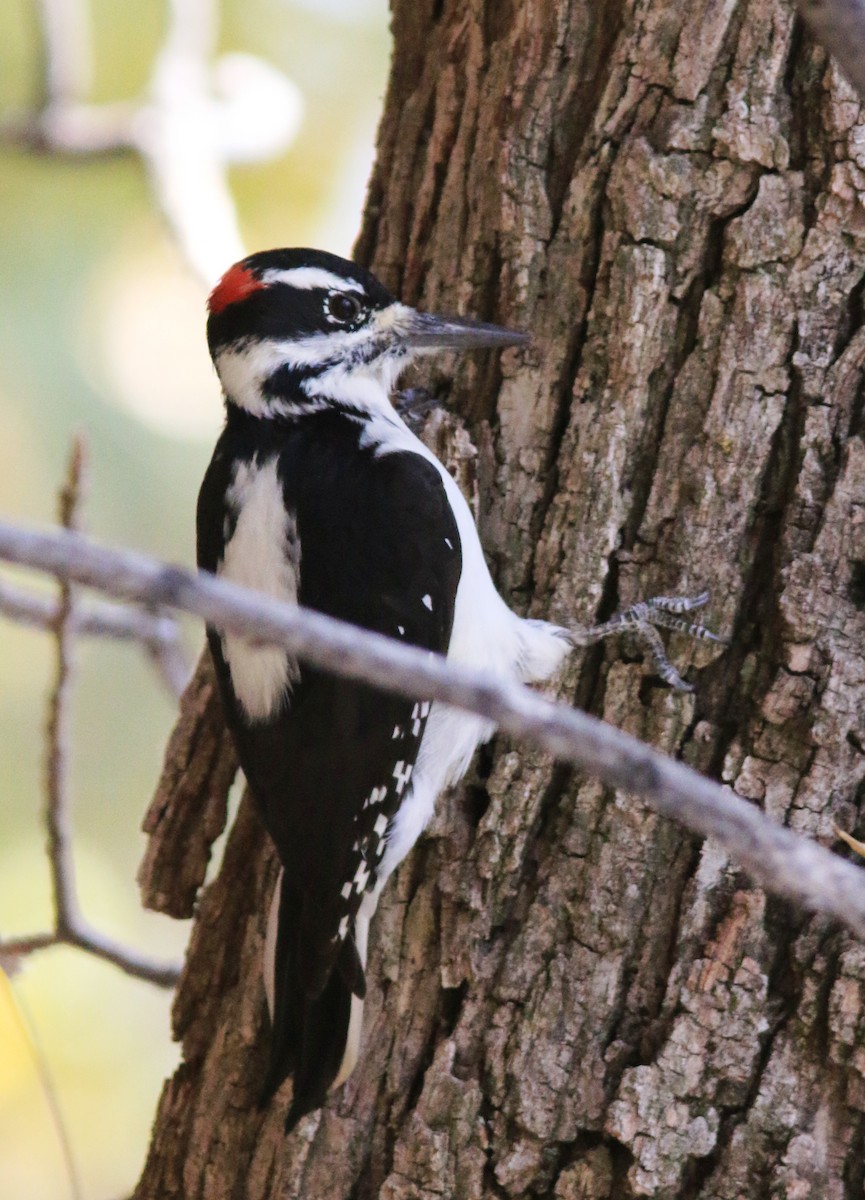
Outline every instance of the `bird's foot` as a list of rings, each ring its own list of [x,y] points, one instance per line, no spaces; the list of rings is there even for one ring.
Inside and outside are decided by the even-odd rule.
[[[692,692],[695,688],[683,679],[669,659],[658,631],[658,627],[668,628],[695,639],[727,644],[730,639],[715,633],[699,623],[690,622],[682,615],[702,607],[708,602],[709,592],[705,591],[695,597],[673,596],[658,596],[635,604],[616,614],[607,621],[594,626],[568,631],[574,646],[586,646],[594,644],[608,637],[624,633],[633,634],[649,656],[658,675],[669,685],[677,690]]]

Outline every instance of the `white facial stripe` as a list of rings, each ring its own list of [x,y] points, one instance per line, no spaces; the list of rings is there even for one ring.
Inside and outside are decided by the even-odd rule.
[[[352,370],[338,364],[303,384],[303,389],[310,398],[319,397],[350,405],[388,421],[396,420],[389,398],[393,383],[393,373],[361,366]],[[380,359],[374,366],[380,366]]]
[[[225,394],[236,404],[257,416],[263,416],[273,409],[268,400],[262,393],[262,386],[265,379],[279,364],[279,360],[272,353],[273,343],[260,342],[223,349],[215,357],[215,365]]]
[[[280,283],[302,290],[321,289],[354,293],[364,296],[364,290],[361,284],[336,275],[323,268],[310,266],[284,270],[272,268],[264,272],[260,278],[264,284]]]
[[[318,334],[294,340],[270,340],[245,342],[221,350],[216,357],[217,370],[226,392],[238,402],[252,386],[258,391],[267,378],[282,366],[292,368],[322,365],[348,357],[368,340],[369,334],[361,330]]]
[[[309,366],[321,361],[324,342],[330,350],[330,337],[341,344],[334,346],[335,353],[346,353],[343,339],[352,335],[340,335],[317,335],[297,341],[257,341],[226,348],[218,353],[215,360],[217,370],[224,392],[232,401],[256,416],[284,414],[296,410],[298,406],[264,394],[264,386],[268,378],[282,366],[295,367]]]
[[[414,356],[411,351],[393,348],[393,333],[398,332],[401,318],[410,310],[397,302],[375,315],[366,328],[355,330],[337,330],[289,340],[242,341],[217,353],[216,366],[224,391],[232,401],[256,416],[270,416],[299,411],[299,404],[264,395],[265,382],[280,368],[299,369],[321,366],[324,370],[308,379],[303,386],[312,403],[318,398],[327,398],[384,414],[392,413],[389,397],[399,375],[409,364]],[[376,354],[369,362],[363,361],[363,352],[378,340]],[[318,268],[297,268],[312,271]]]
[[[399,374],[409,364],[410,358],[384,354],[370,362],[351,367],[340,357],[365,339],[362,332],[347,332],[342,334],[320,335],[292,342],[255,342],[243,347],[223,350],[217,355],[216,366],[225,393],[235,403],[258,417],[298,411],[299,406],[286,400],[266,395],[263,389],[267,379],[281,367],[300,368],[321,363],[326,342],[329,357],[332,350],[338,361],[319,374],[311,376],[303,385],[312,405],[320,407],[315,400],[328,398],[393,417],[389,398]]]

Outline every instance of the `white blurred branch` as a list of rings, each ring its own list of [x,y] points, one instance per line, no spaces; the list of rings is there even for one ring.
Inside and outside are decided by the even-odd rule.
[[[269,160],[283,152],[295,137],[304,107],[298,89],[282,72],[253,55],[231,54],[212,61],[218,22],[217,0],[168,0],[165,38],[156,56],[146,93],[136,102],[92,105],[83,101],[89,74],[89,26],[86,0],[41,0],[45,102],[40,113],[3,124],[4,134],[66,154],[91,154],[129,150],[142,156],[159,205],[187,261],[208,287],[244,250],[227,175],[229,165]]]
[[[43,39],[44,79],[46,103],[71,103],[80,101],[87,92],[91,77],[90,34],[85,0],[39,0],[40,17]]]
[[[522,686],[451,665],[441,658],[298,607],[279,604],[262,595],[203,574],[198,575],[133,552],[108,549],[71,532],[25,530],[0,522],[0,558],[144,604],[171,607],[190,612],[219,627],[264,642],[278,643],[315,666],[408,696],[436,699],[485,716],[512,735],[527,739],[607,785],[639,795],[659,813],[677,820],[698,835],[714,837],[762,886],[841,923],[865,940],[865,873],[841,857],[771,821],[752,804],[648,746],[582,712],[546,700]]]

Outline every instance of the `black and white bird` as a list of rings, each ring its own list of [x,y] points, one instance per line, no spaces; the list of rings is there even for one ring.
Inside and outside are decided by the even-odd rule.
[[[447,656],[450,660],[528,682],[548,679],[572,649],[627,628],[641,635],[666,681],[686,687],[664,655],[654,624],[679,628],[698,636],[714,636],[678,616],[707,598],[655,598],[589,630],[574,630],[514,615],[494,587],[468,505],[450,474],[398,416],[390,397],[396,378],[416,355],[432,351],[521,345],[527,337],[496,326],[423,314],[400,303],[364,268],[327,253],[295,248],[253,254],[227,271],[209,297],[208,342],[225,397],[226,422],[201,488],[197,514],[198,565],[218,576]],[[492,736],[490,723],[440,704],[408,701],[299,663],[278,647],[265,646],[211,628],[207,633],[228,721],[247,780],[282,864],[269,918],[264,970],[272,1033],[265,1100],[290,1076],[294,1079],[287,1129],[350,1075],[359,1055],[369,925],[383,886],[429,822],[438,793],[462,777],[478,744]]]

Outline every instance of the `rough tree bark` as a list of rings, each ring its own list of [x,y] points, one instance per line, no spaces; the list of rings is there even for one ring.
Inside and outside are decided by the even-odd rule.
[[[865,777],[865,501],[863,268],[865,136],[856,101],[783,0],[473,2],[394,0],[395,56],[359,253],[404,300],[528,327],[536,337],[530,351],[457,363],[446,381],[449,410],[427,429],[478,499],[481,533],[502,590],[522,612],[590,623],[650,593],[713,588],[712,622],[735,636],[724,655],[676,643],[675,659],[700,666],[695,697],[660,688],[620,645],[582,655],[557,681],[556,692],[716,776],[804,834],[831,841],[834,822],[855,832]],[[137,1200],[249,1198],[555,1197],[568,1200],[861,1196],[865,1171],[865,947],[752,888],[731,861],[631,800],[585,783],[535,753],[498,739],[480,758],[468,786],[444,799],[430,832],[388,888],[376,926],[363,1063],[349,1084],[284,1140],[281,1103],[261,1114],[253,1103],[267,1036],[258,961],[274,864],[251,809],[241,807],[218,880],[203,893],[174,1019],[185,1060],[163,1095]],[[188,909],[205,860],[171,824],[172,784],[153,813],[144,895],[167,909]],[[205,670],[194,683],[174,752],[198,772],[182,803],[206,805],[214,830],[229,768],[202,766],[221,744]],[[173,898],[172,864],[187,862]]]

